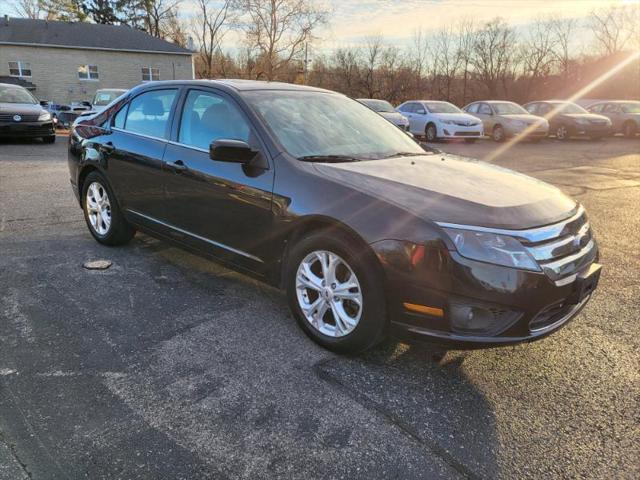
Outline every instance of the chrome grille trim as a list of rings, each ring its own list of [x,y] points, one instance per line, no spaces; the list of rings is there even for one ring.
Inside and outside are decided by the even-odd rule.
[[[546,226],[523,230],[499,229],[494,228],[465,225],[441,222],[436,222],[439,226],[447,228],[452,228],[485,232],[505,235],[513,237],[525,243],[539,243],[562,236],[563,231],[574,222],[578,221],[585,212],[583,207],[579,206],[577,212],[569,218],[558,223]]]

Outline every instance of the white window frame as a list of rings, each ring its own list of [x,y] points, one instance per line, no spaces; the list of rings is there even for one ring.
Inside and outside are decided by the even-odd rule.
[[[160,71],[159,67],[146,66],[142,66],[141,68],[142,78],[142,82],[156,81],[160,80]],[[156,78],[154,78],[154,70],[156,74]],[[146,76],[147,78],[144,77]]]
[[[99,70],[97,65],[85,64],[87,65],[79,65],[78,68],[77,73],[79,81],[95,81],[95,82],[99,81]],[[87,78],[81,77],[81,70],[83,67],[86,71]],[[93,73],[91,70],[92,68],[96,70]],[[91,76],[94,75],[94,77]]]
[[[17,61],[8,61],[9,69],[9,73],[11,77],[22,78],[32,78],[32,73],[31,66],[29,62]],[[17,70],[19,71],[18,75],[11,73],[11,70]],[[12,64],[17,65],[17,68],[12,68]],[[24,74],[24,71],[29,71],[28,75]]]

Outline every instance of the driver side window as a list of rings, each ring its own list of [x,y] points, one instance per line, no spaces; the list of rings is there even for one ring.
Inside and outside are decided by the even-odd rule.
[[[178,137],[178,142],[189,146],[207,150],[212,142],[219,139],[231,139],[249,142],[250,127],[238,107],[229,100],[219,95],[209,92],[197,90],[191,90],[188,94],[183,108]]]
[[[492,113],[492,111],[489,105],[484,103],[479,107],[478,113],[479,112],[480,114],[491,115]]]

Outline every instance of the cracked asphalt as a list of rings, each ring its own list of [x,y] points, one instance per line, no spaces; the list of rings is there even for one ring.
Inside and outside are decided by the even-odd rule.
[[[536,343],[479,351],[447,351],[442,358],[429,346],[389,342],[363,356],[340,357],[320,349],[301,333],[288,313],[283,293],[140,233],[127,247],[109,248],[97,244],[89,234],[69,187],[64,136],[54,145],[0,142],[0,480],[35,479],[364,478],[640,478],[640,324],[640,139],[613,138],[595,142],[577,140],[519,144],[492,161],[556,184],[585,205],[598,239],[604,268],[598,292],[579,316],[555,334]],[[497,146],[491,141],[473,144],[437,144],[438,149],[486,159]],[[96,259],[110,259],[114,265],[106,271],[88,271],[81,264]]]

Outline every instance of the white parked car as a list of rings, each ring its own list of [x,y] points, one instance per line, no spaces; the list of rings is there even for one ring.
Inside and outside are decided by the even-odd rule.
[[[424,100],[413,100],[402,103],[396,110],[408,118],[410,123],[410,132],[415,135],[425,136],[428,142],[449,138],[464,138],[468,143],[484,136],[482,122],[477,118],[464,112],[456,106],[448,102]]]
[[[119,97],[123,94],[129,90],[123,89],[98,89],[91,103],[91,112],[99,112],[101,111],[114,100]]]

